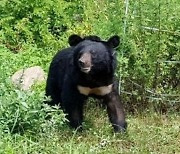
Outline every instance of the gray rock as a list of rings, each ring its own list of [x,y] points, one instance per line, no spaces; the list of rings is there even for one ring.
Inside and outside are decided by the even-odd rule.
[[[31,67],[26,69],[22,69],[16,72],[12,77],[12,81],[15,85],[24,90],[29,90],[33,84],[41,82],[45,80],[46,79],[45,74],[43,70],[40,66],[33,66],[35,67]]]

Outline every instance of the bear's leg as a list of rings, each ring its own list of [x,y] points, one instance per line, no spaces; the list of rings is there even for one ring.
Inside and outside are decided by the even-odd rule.
[[[119,92],[114,91],[104,97],[104,104],[105,102],[107,106],[107,110],[110,122],[111,122],[115,132],[119,132],[120,131],[124,132],[126,130],[127,124],[125,120],[125,115],[122,103],[121,103],[119,94],[117,93]]]
[[[62,96],[61,94],[62,99],[62,103],[61,105],[64,111],[67,115],[67,119],[69,120],[69,123],[72,128],[79,129],[81,126],[82,128],[83,114],[83,108],[84,102],[86,98],[78,92],[77,89],[72,86],[69,86],[67,82],[66,86],[64,86],[64,90],[62,92]]]
[[[65,108],[67,114],[67,118],[69,121],[70,126],[73,128],[80,130],[82,129],[83,113],[83,102],[78,102],[78,104],[71,104],[70,106],[66,106],[66,110]],[[75,103],[74,101],[73,103]]]

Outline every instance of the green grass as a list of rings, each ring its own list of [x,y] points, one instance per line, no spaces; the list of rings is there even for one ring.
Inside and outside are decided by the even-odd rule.
[[[63,153],[73,154],[92,153],[134,153],[141,154],[148,153],[161,153],[163,154],[180,153],[180,136],[179,132],[180,130],[179,115],[175,114],[162,115],[156,113],[152,113],[137,115],[128,115],[127,119],[128,123],[128,129],[126,134],[114,134],[110,125],[108,121],[105,109],[95,105],[92,102],[87,104],[85,110],[86,113],[83,132],[77,132],[72,130],[65,126],[61,129],[53,129],[39,132],[35,134],[32,132],[27,132],[23,135],[17,134],[4,134],[0,141],[0,153],[11,154],[18,153],[16,154],[33,153]],[[93,110],[96,108],[96,111]]]

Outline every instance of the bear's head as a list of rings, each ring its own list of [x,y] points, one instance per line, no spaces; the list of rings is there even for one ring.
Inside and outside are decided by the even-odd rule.
[[[115,67],[116,65],[115,48],[118,47],[119,43],[120,43],[119,36],[115,35],[108,39],[108,41],[103,41],[97,36],[87,36],[83,38],[77,35],[71,35],[69,38],[69,43],[72,48],[73,46],[74,54],[74,64],[80,71],[81,72],[87,74],[105,74],[114,73]]]

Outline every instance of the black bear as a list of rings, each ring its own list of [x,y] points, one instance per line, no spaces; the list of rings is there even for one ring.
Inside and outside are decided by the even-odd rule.
[[[62,50],[57,53],[53,59],[50,65],[46,88],[46,96],[50,96],[52,100],[48,103],[51,105],[59,104],[67,115],[67,119],[69,120],[69,124],[74,128],[81,127],[83,119],[83,106],[88,97],[93,97],[97,98],[102,99],[104,103],[107,107],[107,110],[110,122],[111,122],[115,132],[121,131],[125,131],[127,125],[125,119],[124,109],[119,97],[118,90],[117,82],[115,79],[114,74],[116,66],[116,55],[115,48],[120,44],[119,36],[114,36],[107,40],[109,41],[103,41],[97,36],[87,36],[83,38],[77,35],[71,35],[69,38],[69,43],[70,47]]]

